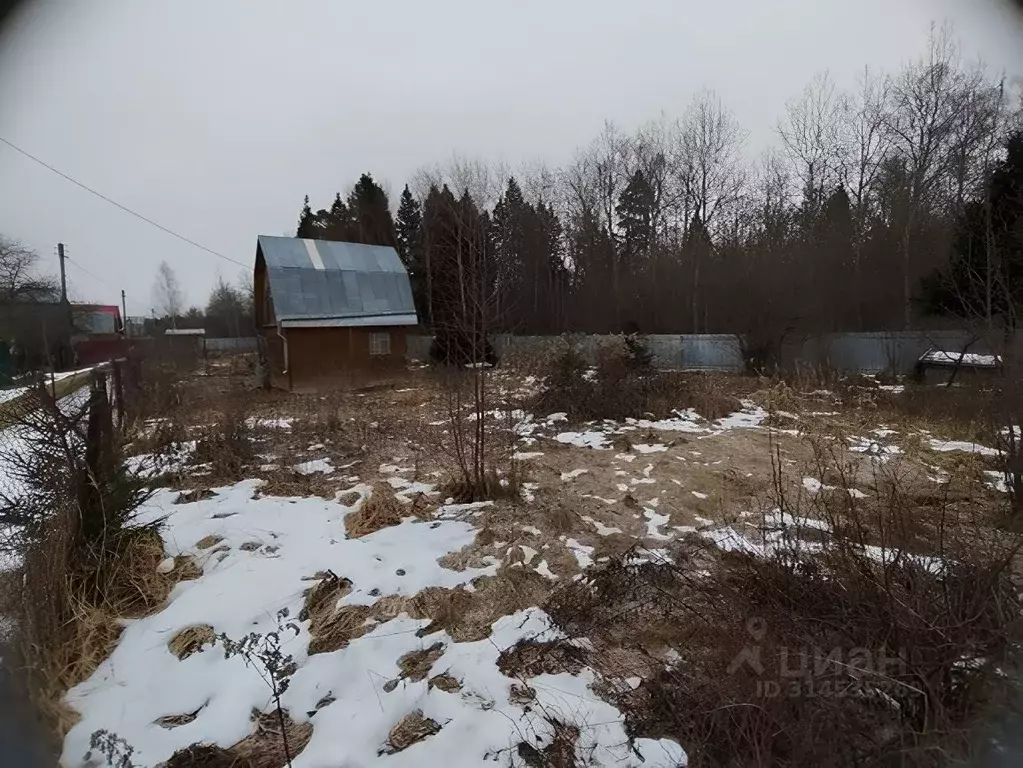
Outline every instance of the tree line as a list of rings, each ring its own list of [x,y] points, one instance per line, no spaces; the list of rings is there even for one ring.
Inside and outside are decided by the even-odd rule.
[[[935,322],[934,313],[981,312],[990,324],[1003,322],[1019,288],[1020,235],[1011,231],[1021,205],[1010,184],[993,180],[1021,173],[1017,147],[1023,118],[1018,95],[978,66],[965,66],[947,28],[932,28],[925,54],[896,73],[863,72],[855,89],[842,92],[827,75],[819,75],[787,107],[776,128],[780,142],[751,161],[746,152],[747,133],[713,93],[700,93],[677,121],[662,117],[627,135],[611,123],[564,168],[535,167],[516,174],[483,162],[453,161],[449,166],[420,171],[402,191],[393,217],[387,193],[366,173],[344,199],[339,193],[329,208],[314,211],[306,197],[296,235],[395,246],[410,273],[421,319],[432,328],[467,314],[467,300],[485,315],[488,329],[533,333],[629,331],[652,333],[723,332],[776,337],[789,332],[897,330]],[[974,290],[949,284],[949,280],[984,282],[978,263],[1015,263],[984,291],[1001,295],[979,303]],[[980,224],[1004,233],[994,238],[1002,255],[962,257],[961,248],[982,242],[962,233]],[[991,217],[992,184],[1003,187],[997,216]],[[971,299],[952,302],[949,292]]]

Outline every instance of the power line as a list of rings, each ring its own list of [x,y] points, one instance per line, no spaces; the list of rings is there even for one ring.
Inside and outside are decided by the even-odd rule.
[[[214,256],[244,268],[248,266],[201,244],[127,207],[79,181],[42,160],[4,138],[0,135],[0,142],[10,147],[19,153],[44,167],[73,184],[124,211],[174,237]]]
[[[96,275],[77,262],[68,257],[65,260],[86,274],[110,288],[114,290],[119,290],[104,279]]]
[[[89,270],[76,261],[69,257],[66,257],[66,262],[70,264],[114,291],[120,290],[110,283]],[[145,305],[132,297],[131,302],[135,306],[145,309]]]

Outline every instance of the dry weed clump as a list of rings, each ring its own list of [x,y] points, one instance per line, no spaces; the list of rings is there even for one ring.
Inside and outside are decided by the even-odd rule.
[[[396,497],[394,489],[386,484],[380,483],[375,485],[368,498],[364,499],[355,512],[350,513],[344,517],[345,528],[349,538],[358,538],[388,527],[399,525],[407,516],[423,516],[422,508],[414,504],[410,505],[404,503]]]
[[[168,650],[180,660],[182,660],[195,653],[201,652],[205,646],[215,644],[216,636],[213,626],[203,624],[187,627],[176,633],[168,643]]]
[[[437,722],[424,716],[422,710],[415,710],[402,718],[389,732],[386,749],[382,751],[390,754],[397,753],[439,732],[442,728]]]
[[[312,620],[314,626],[321,626],[334,614],[340,600],[351,591],[352,584],[350,580],[339,577],[332,572],[315,574],[321,580],[314,586],[305,592],[305,603],[298,617],[300,621]]]
[[[877,491],[864,499],[848,493],[846,467],[826,467],[838,488],[795,500],[780,480],[764,502],[763,537],[748,536],[749,546],[724,551],[691,537],[670,552],[671,563],[631,565],[628,556],[588,572],[589,582],[562,586],[545,604],[548,614],[571,637],[588,637],[595,646],[591,664],[613,677],[626,652],[658,661],[637,689],[609,694],[624,712],[634,735],[675,738],[685,745],[692,765],[884,765],[935,766],[969,757],[991,715],[1017,695],[1011,658],[1017,645],[1021,600],[1013,584],[1013,567],[1021,542],[997,532],[952,500],[922,503],[904,472],[886,464],[878,472]]]
[[[445,644],[438,642],[425,649],[410,652],[402,656],[397,663],[402,672],[401,678],[417,682],[426,678],[433,665],[444,653]]]

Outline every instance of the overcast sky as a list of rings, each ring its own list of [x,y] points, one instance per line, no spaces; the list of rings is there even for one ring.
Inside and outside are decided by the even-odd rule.
[[[678,116],[696,91],[713,88],[749,131],[755,147],[768,143],[786,100],[798,94],[814,73],[827,68],[840,85],[851,84],[864,65],[891,70],[922,52],[929,21],[952,21],[967,58],[983,57],[991,69],[1023,78],[1023,24],[1008,0],[548,0],[406,0],[402,2],[327,0],[36,0],[27,4],[0,35],[0,136],[121,203],[243,264],[250,266],[257,234],[292,234],[304,194],[322,207],[367,169],[395,193],[418,167],[461,155],[500,159],[512,165],[535,160],[562,164],[610,118],[628,131],[663,112]],[[55,266],[55,242],[66,242],[71,259],[99,279],[71,265],[68,272],[74,299],[115,303],[126,289],[129,314],[148,314],[156,266],[164,258],[176,269],[190,303],[203,304],[217,271],[233,281],[242,270],[131,217],[0,144],[0,233],[21,240]]]

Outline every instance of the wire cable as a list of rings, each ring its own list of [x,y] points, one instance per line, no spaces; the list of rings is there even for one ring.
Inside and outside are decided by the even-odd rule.
[[[0,142],[82,189],[133,216],[180,240],[223,260],[244,268],[248,266],[197,242],[127,207],[70,176],[11,142],[0,135]]]

